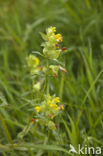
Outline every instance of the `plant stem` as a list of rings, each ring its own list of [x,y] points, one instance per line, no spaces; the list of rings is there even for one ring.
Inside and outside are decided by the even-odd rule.
[[[60,83],[60,87],[59,96],[62,101],[63,93],[64,81],[64,73],[62,73],[61,82]]]
[[[49,66],[48,57],[46,60],[46,64],[47,70],[46,77],[47,89],[47,94],[49,94],[49,89],[48,76]]]

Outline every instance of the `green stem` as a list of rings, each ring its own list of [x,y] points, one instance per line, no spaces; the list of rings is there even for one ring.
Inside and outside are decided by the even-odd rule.
[[[62,73],[61,82],[60,83],[60,87],[59,96],[62,102],[63,93],[64,83],[64,73]]]
[[[48,77],[49,65],[48,59],[47,57],[46,64],[47,70],[46,77],[47,89],[47,94],[49,94],[49,88]]]

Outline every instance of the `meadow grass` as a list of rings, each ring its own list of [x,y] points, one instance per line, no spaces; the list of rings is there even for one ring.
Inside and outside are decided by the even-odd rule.
[[[0,3],[0,156],[18,156],[16,155],[24,156],[61,156],[74,155],[69,153],[69,144],[72,144],[76,149],[78,144],[92,146],[99,146],[103,148],[103,29],[103,1],[101,0],[96,1],[90,0],[59,0],[55,1],[45,0],[14,0],[16,1],[8,0],[1,0]],[[65,107],[64,112],[56,120],[59,126],[55,135],[51,134],[48,142],[48,132],[46,128],[41,127],[36,124],[30,127],[30,131],[21,139],[17,136],[25,127],[32,114],[32,108],[37,97],[32,91],[32,80],[26,66],[26,57],[34,51],[38,51],[42,52],[41,42],[42,42],[39,32],[44,32],[48,26],[56,26],[58,32],[61,32],[63,39],[63,45],[67,47],[68,52],[59,58],[59,61],[62,62],[67,70],[67,74],[60,74],[58,78],[49,78],[49,85],[52,93],[56,93],[60,98]],[[46,63],[42,61],[42,56],[39,57],[43,65]]]

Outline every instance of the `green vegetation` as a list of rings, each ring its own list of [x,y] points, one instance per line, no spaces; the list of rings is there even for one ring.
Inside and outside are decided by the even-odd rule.
[[[103,0],[75,0],[77,1],[69,0],[18,0],[1,0],[0,3],[0,156],[18,156],[16,155],[25,156],[58,156],[79,155],[75,154],[69,153],[71,143],[77,150],[78,144],[96,147],[98,146],[102,148],[102,154],[103,152],[103,29]],[[50,77],[48,81],[49,86],[49,90],[52,96],[55,94],[55,97],[60,97],[60,102],[65,108],[58,116],[53,119],[56,124],[58,125],[55,131],[50,130],[46,127],[32,122],[28,124],[32,116],[33,111],[35,111],[35,104],[39,96],[44,96],[40,90],[38,94],[34,93],[32,85],[33,78],[28,71],[27,62],[27,57],[32,54],[39,58],[41,65],[45,66],[46,63],[41,55],[44,48],[41,46],[42,40],[40,32],[44,33],[46,28],[51,26],[56,27],[58,33],[60,33],[63,37],[62,47],[67,47],[67,52],[65,52],[58,57],[58,61],[50,61],[56,65],[60,64],[61,66],[65,67],[67,71],[65,74],[60,72],[57,77]]]

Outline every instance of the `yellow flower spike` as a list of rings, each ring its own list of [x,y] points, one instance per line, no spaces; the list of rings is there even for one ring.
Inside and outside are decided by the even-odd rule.
[[[35,58],[35,65],[38,66],[39,64],[39,60],[36,56]]]
[[[55,33],[56,31],[56,27],[52,27],[53,32]]]
[[[60,101],[59,97],[56,97],[54,100],[55,103],[59,103]]]
[[[55,104],[54,107],[55,110],[58,110],[59,109],[57,104]]]
[[[40,111],[40,106],[36,106],[35,109],[37,112],[38,114]]]
[[[63,40],[62,36],[60,35],[62,34],[56,34],[56,37],[57,41],[62,42]]]

